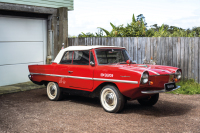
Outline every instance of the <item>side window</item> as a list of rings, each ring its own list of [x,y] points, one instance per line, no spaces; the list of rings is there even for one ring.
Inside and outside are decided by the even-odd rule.
[[[65,53],[61,60],[60,64],[71,64],[72,62],[72,57],[73,51],[69,51],[65,52]]]
[[[74,65],[89,65],[89,51],[74,51],[73,62]]]

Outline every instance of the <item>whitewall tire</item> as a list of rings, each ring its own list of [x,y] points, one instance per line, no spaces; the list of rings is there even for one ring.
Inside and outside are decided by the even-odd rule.
[[[105,111],[112,113],[120,112],[124,107],[125,102],[125,98],[124,97],[120,92],[117,87],[116,87],[112,85],[107,85],[103,87],[100,94],[100,100],[101,104]]]
[[[61,100],[62,96],[62,93],[60,88],[57,83],[53,82],[49,82],[47,85],[47,95],[50,100],[55,101]]]

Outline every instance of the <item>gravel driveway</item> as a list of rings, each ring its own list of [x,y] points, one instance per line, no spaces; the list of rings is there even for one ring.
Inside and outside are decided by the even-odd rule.
[[[86,133],[91,132],[128,132],[176,132],[200,132],[200,95],[183,95],[165,94],[161,94],[158,103],[153,107],[146,107],[139,105],[137,101],[128,101],[128,102],[123,112],[118,114],[108,113],[103,110],[98,99],[87,98],[83,97],[73,96],[66,97],[64,100],[56,102],[48,100],[45,89],[38,89],[24,92],[14,93],[12,94],[0,95],[0,132],[48,132],[46,133],[55,132],[82,132]]]

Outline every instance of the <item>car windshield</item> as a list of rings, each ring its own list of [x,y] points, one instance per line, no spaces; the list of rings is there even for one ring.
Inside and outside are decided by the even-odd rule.
[[[109,64],[118,63],[122,63],[120,64],[126,63],[126,61],[130,59],[128,54],[126,50],[124,49],[98,49],[97,51],[96,49],[96,54],[98,62],[98,64]]]

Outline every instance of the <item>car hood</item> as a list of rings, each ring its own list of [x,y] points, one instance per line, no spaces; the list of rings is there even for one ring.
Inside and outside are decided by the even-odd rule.
[[[121,65],[122,64],[118,65],[115,65],[115,67],[117,67],[122,70],[131,71],[129,72],[134,72],[142,74],[144,71],[148,71],[149,73],[149,75],[164,75],[173,74],[180,68],[169,66],[160,65],[156,65],[140,64],[130,64],[132,65],[125,64]]]

